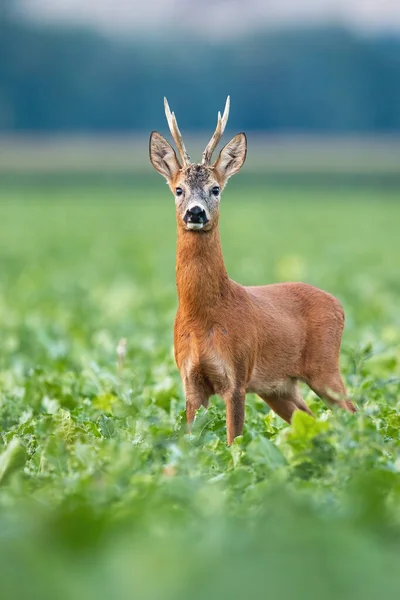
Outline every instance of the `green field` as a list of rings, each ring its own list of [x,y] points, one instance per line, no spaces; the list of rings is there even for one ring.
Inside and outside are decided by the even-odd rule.
[[[0,574],[1,598],[184,600],[209,598],[348,599],[399,598],[400,581],[400,269],[400,188],[395,185],[273,185],[264,178],[241,174],[229,184],[221,202],[221,234],[229,275],[244,285],[289,280],[304,280],[339,296],[347,314],[341,361],[345,383],[359,410],[356,415],[333,413],[305,387],[305,397],[318,419],[298,413],[290,428],[255,397],[248,397],[244,434],[229,449],[226,445],[224,405],[215,397],[209,410],[199,412],[191,438],[185,433],[184,400],[173,357],[172,332],[176,300],[174,272],[175,234],[174,201],[157,174],[130,180],[33,178],[0,182]],[[117,369],[116,346],[122,337],[128,341],[124,367]]]

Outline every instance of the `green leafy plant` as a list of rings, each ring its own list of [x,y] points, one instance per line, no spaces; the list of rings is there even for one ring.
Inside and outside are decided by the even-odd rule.
[[[238,189],[232,188],[230,201],[235,209],[222,215],[222,238],[231,237],[225,252],[230,276],[250,285],[298,276],[338,295],[345,305],[347,317],[341,364],[349,392],[360,409],[356,415],[332,411],[305,388],[303,392],[316,418],[297,412],[290,428],[257,397],[248,397],[244,434],[229,449],[226,444],[224,404],[217,398],[198,412],[191,435],[187,433],[182,390],[172,351],[172,326],[175,307],[174,260],[174,210],[163,198],[157,202],[150,181],[135,193],[118,185],[110,203],[109,192],[90,185],[67,188],[0,188],[0,516],[0,560],[2,598],[140,598],[145,599],[256,598],[397,598],[400,582],[397,564],[400,547],[400,314],[398,310],[398,191],[387,192],[386,198],[365,190],[333,191],[304,189],[295,194],[289,189],[271,190],[267,200],[256,186],[244,205]],[[116,351],[121,339],[126,339],[123,356]]]

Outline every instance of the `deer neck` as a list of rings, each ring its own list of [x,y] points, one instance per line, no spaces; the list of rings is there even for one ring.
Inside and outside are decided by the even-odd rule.
[[[230,281],[225,266],[222,251],[219,229],[216,225],[210,232],[198,232],[188,231],[178,226],[178,232],[176,266],[176,274],[179,309],[189,317],[202,317],[207,319],[226,297],[230,286]]]

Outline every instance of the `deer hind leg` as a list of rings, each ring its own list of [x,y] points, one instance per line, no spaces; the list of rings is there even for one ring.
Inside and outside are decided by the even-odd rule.
[[[355,406],[347,395],[344,383],[340,374],[339,363],[339,358],[344,319],[342,307],[336,307],[336,311],[331,314],[329,318],[319,323],[319,327],[315,330],[313,342],[307,358],[307,376],[304,380],[313,391],[321,398],[327,401],[330,406],[337,406],[351,412],[356,412]]]
[[[300,410],[313,416],[313,414],[303,399],[298,388],[296,383],[290,392],[269,394],[258,394],[269,406],[276,414],[289,423],[295,410]]]
[[[227,439],[228,446],[232,444],[234,438],[242,434],[243,430],[245,411],[245,388],[237,387],[236,388],[225,393],[221,394],[226,404],[226,417]]]
[[[320,373],[312,378],[307,382],[310,388],[321,398],[327,401],[330,406],[337,406],[353,413],[357,411],[353,403],[347,395],[346,389],[339,371],[337,368],[334,372]]]

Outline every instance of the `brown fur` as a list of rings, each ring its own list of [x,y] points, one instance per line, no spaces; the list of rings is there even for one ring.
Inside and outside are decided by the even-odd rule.
[[[330,404],[354,412],[355,408],[347,396],[338,365],[344,315],[340,302],[330,294],[304,283],[289,283],[273,284],[260,287],[244,287],[229,279],[224,263],[218,226],[219,203],[209,204],[210,221],[201,231],[190,231],[182,220],[185,199],[177,203],[177,218],[178,232],[176,266],[178,305],[174,331],[175,359],[181,375],[185,392],[187,420],[190,427],[199,406],[207,406],[211,394],[219,394],[225,400],[228,444],[243,431],[246,392],[256,393],[279,415],[289,423],[295,409],[311,413],[300,394],[297,382],[304,381],[318,395]],[[222,151],[213,167],[192,165],[167,178],[172,192],[178,185],[185,190],[186,203],[195,198],[207,202],[209,186],[218,182],[222,189],[228,177],[243,165],[246,150],[240,133]],[[152,162],[161,173],[170,170],[159,166],[158,146],[161,141],[157,137],[157,148],[150,145]],[[169,153],[168,145],[163,153]]]
[[[181,374],[185,390],[189,423],[193,420],[196,410],[202,405],[207,406],[211,394],[220,394],[226,402],[228,444],[243,431],[245,392],[256,392],[279,415],[289,422],[295,409],[311,412],[299,394],[298,380],[306,382],[317,394],[331,403],[353,411],[355,407],[345,397],[346,392],[339,372],[338,359],[344,320],[343,310],[338,300],[329,294],[309,285],[301,283],[286,283],[255,287],[243,287],[229,279],[224,265],[218,227],[209,232],[197,234],[178,227],[177,268],[176,272],[179,304],[175,324],[174,344],[176,361]]]

